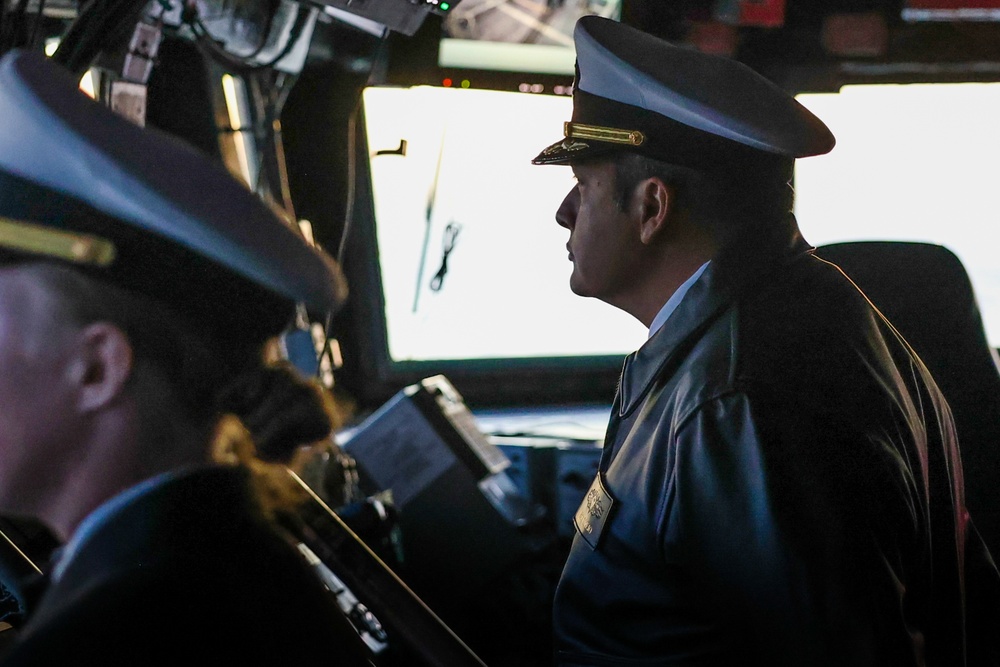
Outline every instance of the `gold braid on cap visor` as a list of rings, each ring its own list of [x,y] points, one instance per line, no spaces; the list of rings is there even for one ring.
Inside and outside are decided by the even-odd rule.
[[[573,139],[584,139],[635,146],[641,145],[645,140],[645,135],[639,130],[627,130],[569,122],[564,122],[564,136]]]
[[[75,233],[52,229],[41,225],[15,220],[0,216],[0,248],[5,248],[20,252],[47,256],[76,263],[104,267],[109,266],[114,260],[116,253],[115,245],[110,241],[97,236]]]

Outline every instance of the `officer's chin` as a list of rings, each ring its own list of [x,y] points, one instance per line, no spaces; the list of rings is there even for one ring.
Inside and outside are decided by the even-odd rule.
[[[592,292],[586,286],[582,278],[577,273],[575,269],[570,278],[569,285],[572,292],[578,296],[585,297],[589,297],[593,296]]]

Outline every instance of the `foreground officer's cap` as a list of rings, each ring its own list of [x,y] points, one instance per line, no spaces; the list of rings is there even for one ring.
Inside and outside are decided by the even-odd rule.
[[[532,162],[536,164],[563,164],[595,158],[621,151],[631,151],[707,173],[735,176],[765,173],[797,158],[828,153],[836,141],[827,126],[782,89],[740,62],[672,44],[617,21],[597,16],[584,16],[578,20],[574,34],[577,57],[577,70],[572,121],[565,124],[563,139],[547,147]]]
[[[65,262],[122,287],[154,297],[200,326],[248,341],[262,340],[281,332],[293,319],[299,303],[316,318],[335,312],[347,297],[346,283],[336,261],[305,241],[299,232],[220,165],[177,138],[152,128],[141,128],[83,94],[69,71],[40,53],[14,50],[0,59],[0,231],[0,259],[37,258]]]

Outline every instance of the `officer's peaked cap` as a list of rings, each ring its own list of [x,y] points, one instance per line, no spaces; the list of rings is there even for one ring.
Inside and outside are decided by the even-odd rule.
[[[778,169],[797,158],[827,153],[836,141],[826,125],[780,87],[747,66],[731,58],[705,53],[689,47],[676,45],[619,22],[597,16],[585,16],[579,19],[574,30],[577,64],[572,120],[564,125],[564,138],[547,147],[532,161],[536,164],[564,164],[589,159],[619,151],[631,151],[704,172],[735,177]]]
[[[76,79],[62,66],[37,51],[12,50],[0,59],[0,232],[0,259],[36,258],[70,263],[100,278],[158,300],[195,323],[251,342],[275,335],[293,321],[298,305],[317,316],[329,315],[343,303],[347,294],[345,280],[336,262],[304,237],[300,230],[220,165],[175,136],[131,122],[81,92]]]

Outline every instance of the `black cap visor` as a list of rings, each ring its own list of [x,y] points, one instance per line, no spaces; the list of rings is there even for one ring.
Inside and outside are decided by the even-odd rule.
[[[0,172],[0,224],[0,265],[28,261],[43,261],[67,264],[95,278],[150,297],[215,340],[253,347],[282,332],[294,319],[296,302],[181,244],[98,211],[72,196],[49,189],[9,173]]]

